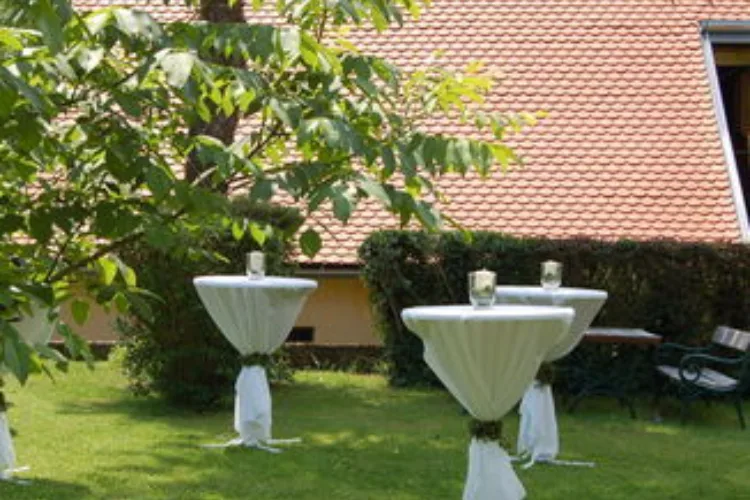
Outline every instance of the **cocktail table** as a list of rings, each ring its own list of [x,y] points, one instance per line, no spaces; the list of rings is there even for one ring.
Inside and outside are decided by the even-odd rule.
[[[270,391],[265,368],[271,353],[280,347],[292,328],[309,294],[316,289],[317,283],[313,280],[279,277],[268,277],[253,280],[245,276],[202,276],[194,279],[194,284],[208,312],[221,331],[241,355],[243,366],[236,383],[234,426],[240,437],[231,441],[227,445],[241,445],[275,451],[279,451],[266,445],[285,441],[271,439],[272,408]]]
[[[457,305],[416,307],[403,310],[402,317],[406,326],[424,341],[424,360],[453,395],[474,418],[469,455],[468,473],[463,495],[463,500],[518,500],[525,497],[525,489],[512,469],[509,456],[500,446],[501,419],[519,399],[534,376],[549,350],[566,335],[575,315],[571,308],[520,306],[496,306],[484,308]]]
[[[549,363],[565,356],[580,342],[586,330],[607,299],[607,292],[600,290],[567,287],[550,289],[531,286],[501,286],[496,288],[496,298],[499,304],[522,304],[572,307],[575,311],[575,317],[568,333],[555,344],[545,356],[544,362]],[[559,450],[559,436],[552,387],[548,380],[538,377],[525,392],[520,408],[521,419],[517,443],[517,451],[520,456],[530,456],[528,466],[541,462],[575,465],[592,465],[588,462],[557,461]]]

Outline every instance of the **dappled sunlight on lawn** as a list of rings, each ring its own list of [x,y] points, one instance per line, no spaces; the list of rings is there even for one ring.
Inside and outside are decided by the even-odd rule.
[[[279,446],[285,451],[278,455],[247,448],[207,449],[202,444],[223,442],[234,437],[231,407],[203,414],[172,409],[156,398],[138,399],[127,392],[126,383],[114,365],[100,364],[93,373],[74,366],[71,374],[54,383],[38,378],[23,390],[11,385],[10,398],[16,405],[9,415],[19,433],[16,444],[20,464],[32,466],[32,471],[22,476],[35,482],[29,487],[0,484],[0,498],[36,499],[121,498],[353,500],[411,500],[460,498],[466,472],[469,418],[445,391],[390,389],[382,377],[311,371],[296,373],[295,383],[273,387],[273,435],[280,438],[301,437],[302,443]],[[683,426],[667,411],[664,424],[652,423],[647,402],[638,407],[640,418],[634,421],[615,402],[595,398],[586,402],[576,414],[559,411],[562,459],[596,461],[595,469],[539,466],[517,472],[533,499],[638,499],[691,498],[699,490],[702,498],[742,498],[750,489],[750,478],[746,473],[750,435],[739,431],[727,404],[698,408],[697,422]],[[515,444],[518,420],[515,410],[505,418],[506,438]]]

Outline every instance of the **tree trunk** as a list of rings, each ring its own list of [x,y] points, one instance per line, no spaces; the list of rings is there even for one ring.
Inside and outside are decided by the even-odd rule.
[[[228,117],[213,105],[209,104],[213,118],[207,122],[199,119],[189,130],[190,136],[201,135],[207,135],[218,139],[228,146],[233,142],[240,115],[236,112]],[[236,0],[231,7],[230,0],[200,0],[198,11],[200,19],[207,22],[220,24],[231,23],[246,23],[244,12],[244,0]],[[185,172],[186,179],[192,182],[213,165],[201,162],[195,153],[191,153],[188,159]],[[210,53],[204,55],[206,59],[219,64],[237,67],[242,67],[247,63],[241,56],[235,55],[228,58],[220,53]],[[225,193],[229,187],[224,183],[217,186],[216,189]]]

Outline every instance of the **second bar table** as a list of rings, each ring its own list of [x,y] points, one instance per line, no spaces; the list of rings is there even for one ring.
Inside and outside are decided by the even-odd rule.
[[[581,288],[555,288],[549,289],[531,286],[498,286],[496,290],[497,303],[572,307],[575,312],[575,317],[567,335],[560,339],[546,354],[544,362],[550,363],[565,356],[577,346],[589,326],[609,296],[606,291]],[[559,449],[559,438],[553,397],[550,382],[535,380],[525,392],[520,408],[521,418],[516,451],[521,455],[528,455],[531,460],[528,465],[538,462],[544,462],[577,465],[590,465],[589,463],[565,462],[556,460]]]

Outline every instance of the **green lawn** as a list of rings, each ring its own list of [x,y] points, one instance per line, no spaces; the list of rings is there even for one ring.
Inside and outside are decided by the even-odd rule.
[[[41,378],[33,379],[23,391],[11,386],[8,398],[17,405],[11,411],[12,422],[19,434],[15,442],[20,465],[30,465],[33,470],[21,476],[33,481],[31,485],[0,484],[1,499],[163,498],[186,499],[460,499],[466,467],[466,418],[448,394],[438,391],[390,390],[382,377],[311,371],[297,373],[296,384],[274,388],[274,435],[279,438],[301,436],[304,443],[290,446],[280,456],[248,449],[203,449],[197,445],[231,438],[231,410],[201,415],[174,411],[154,399],[138,399],[126,392],[124,379],[114,365],[104,363],[92,373],[78,365],[55,383]],[[540,466],[518,472],[532,499],[750,499],[750,431],[740,432],[730,405],[697,406],[691,422],[683,427],[669,413],[664,424],[629,419],[626,411],[607,401],[584,401],[577,415],[560,414],[563,458],[596,461],[595,469]],[[517,417],[507,417],[505,427],[515,435]]]

